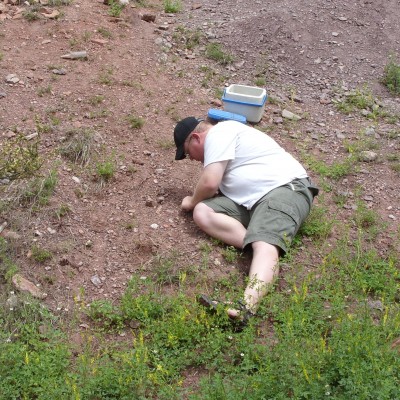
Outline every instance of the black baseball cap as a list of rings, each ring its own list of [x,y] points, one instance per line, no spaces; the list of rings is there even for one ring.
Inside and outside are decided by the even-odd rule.
[[[178,122],[174,130],[174,139],[176,147],[177,147],[175,160],[181,160],[185,158],[184,144],[186,140],[200,122],[204,121],[203,119],[194,117],[187,117]]]

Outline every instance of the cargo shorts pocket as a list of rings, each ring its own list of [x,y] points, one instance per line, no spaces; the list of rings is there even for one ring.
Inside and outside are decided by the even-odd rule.
[[[280,212],[286,215],[292,219],[296,224],[297,226],[301,223],[299,215],[296,212],[295,208],[287,204],[279,202],[274,200],[270,200],[268,203],[269,208],[276,211]]]

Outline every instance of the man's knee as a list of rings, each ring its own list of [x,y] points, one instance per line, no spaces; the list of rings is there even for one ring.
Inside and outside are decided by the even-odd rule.
[[[208,224],[210,213],[214,213],[214,210],[205,204],[201,202],[195,206],[195,207],[193,211],[193,219],[196,224],[201,228],[207,226]]]
[[[263,253],[267,255],[268,255],[268,257],[278,258],[279,256],[279,248],[275,245],[262,241],[256,241],[251,243],[252,248],[254,253],[255,252]]]

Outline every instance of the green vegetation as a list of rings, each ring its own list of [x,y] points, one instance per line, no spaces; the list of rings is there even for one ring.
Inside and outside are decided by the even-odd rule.
[[[48,0],[48,6],[67,6],[71,4],[72,4],[72,0]]]
[[[256,86],[263,87],[266,85],[266,78],[264,77],[256,77],[254,81],[254,83]]]
[[[333,100],[338,110],[346,114],[350,114],[358,110],[361,114],[367,118],[375,120],[381,117],[387,117],[386,112],[385,114],[375,98],[370,88],[365,85],[364,87],[360,88],[347,92],[341,94],[340,97]]]
[[[92,151],[93,142],[94,142],[93,136],[94,134],[91,130],[87,129],[79,129],[75,130],[71,130],[67,131],[66,136],[65,142],[60,148],[60,154],[67,159],[75,163],[78,163],[82,165],[86,165],[89,162]]]
[[[188,50],[192,50],[197,47],[201,44],[204,37],[203,33],[199,29],[193,30],[188,29],[179,24],[175,30],[173,34],[173,38],[177,43],[180,47]]]
[[[169,13],[177,13],[181,11],[182,9],[182,4],[180,0],[163,0],[164,10],[164,12]]]
[[[131,129],[138,129],[142,128],[145,122],[143,118],[137,116],[132,114],[131,114],[127,116],[127,120]]]
[[[21,205],[29,205],[36,209],[49,203],[49,200],[55,189],[58,181],[58,173],[54,170],[50,170],[45,177],[41,177],[39,176],[34,178],[33,180],[27,182],[26,186],[22,189],[19,196],[19,200]]]
[[[112,75],[113,75],[113,68],[111,67],[106,67],[108,68],[104,68],[102,72],[99,74],[98,81],[100,84],[107,85],[111,85],[114,83]]]
[[[384,76],[382,80],[383,84],[388,88],[390,92],[396,95],[400,95],[400,64],[396,63],[394,58],[392,55],[389,59],[389,61],[385,67],[384,74]]]
[[[61,204],[59,208],[57,209],[55,213],[58,219],[60,219],[65,216],[71,212],[71,207],[67,204]]]
[[[353,156],[348,157],[343,161],[338,161],[328,165],[323,160],[319,160],[314,157],[310,155],[305,155],[306,162],[310,169],[314,171],[323,177],[330,178],[334,180],[337,180],[345,176],[354,171],[356,161]]]
[[[300,235],[313,238],[313,240],[321,241],[327,239],[329,236],[335,223],[335,221],[329,215],[326,208],[320,205],[318,206],[314,205],[309,216],[303,224],[300,229]]]
[[[39,97],[42,97],[47,94],[51,94],[52,90],[51,86],[49,84],[48,86],[39,88],[37,92]]]
[[[205,53],[206,57],[213,60],[222,65],[227,65],[233,62],[233,57],[225,52],[222,48],[220,44],[216,43],[208,43],[206,47]]]
[[[103,95],[94,95],[89,98],[89,103],[94,106],[96,106],[102,103],[104,103],[103,102],[105,98]]]
[[[116,169],[116,165],[114,160],[110,159],[105,161],[99,162],[96,165],[96,173],[101,182],[104,183],[110,181],[114,176]]]
[[[233,263],[237,262],[237,261],[240,256],[240,254],[238,250],[232,246],[226,246],[221,252],[222,255],[225,260],[229,263]]]
[[[2,142],[0,146],[0,179],[4,179],[13,180],[27,178],[35,175],[42,165],[42,161],[38,154],[39,137],[32,141],[27,141],[22,134],[17,133],[14,137]]]
[[[72,347],[67,339],[63,322],[33,300],[23,302],[12,312],[0,307],[0,347],[0,389],[4,399],[22,398],[126,399],[130,398],[217,399],[303,398],[318,399],[328,397],[335,399],[394,399],[399,395],[400,363],[396,341],[399,335],[400,315],[399,303],[395,301],[399,292],[400,277],[398,259],[380,258],[375,251],[361,246],[362,240],[349,245],[348,238],[344,237],[335,247],[330,249],[312,273],[305,274],[301,263],[292,269],[287,284],[287,289],[270,293],[253,321],[243,331],[237,332],[221,309],[212,314],[205,311],[185,289],[190,269],[178,271],[173,268],[175,256],[156,258],[151,267],[154,278],[132,278],[119,302],[96,300],[88,306],[77,302],[77,316],[82,315],[92,321],[89,329],[80,331],[80,344]],[[235,282],[219,280],[218,285],[219,297],[226,291],[230,293]],[[133,334],[133,340],[116,342],[97,338]],[[185,378],[193,369],[206,372],[193,383]],[[169,287],[167,293],[162,289],[165,284]],[[268,324],[259,324],[268,319]],[[0,252],[4,257],[4,247]]]
[[[111,39],[112,38],[112,34],[108,29],[101,27],[97,29],[97,32],[102,36],[107,39]]]
[[[33,246],[31,249],[32,259],[38,262],[39,263],[44,263],[47,261],[51,260],[53,256],[51,252],[38,246]]]
[[[40,19],[40,16],[38,12],[38,8],[34,6],[32,7],[30,7],[23,12],[22,15],[27,21],[32,21],[30,22]]]
[[[125,6],[122,4],[117,0],[109,0],[108,3],[110,7],[109,10],[109,14],[110,16],[118,18],[121,14]]]

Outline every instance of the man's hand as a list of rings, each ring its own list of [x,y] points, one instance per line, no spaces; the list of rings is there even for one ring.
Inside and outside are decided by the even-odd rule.
[[[181,204],[182,210],[187,211],[192,211],[198,203],[203,200],[211,198],[215,196],[218,190],[219,185],[221,181],[228,162],[228,160],[222,161],[213,163],[204,168],[192,196],[188,196],[184,198]]]
[[[183,211],[191,211],[193,210],[195,205],[194,206],[192,199],[193,201],[193,196],[187,196],[182,200],[181,207]]]

